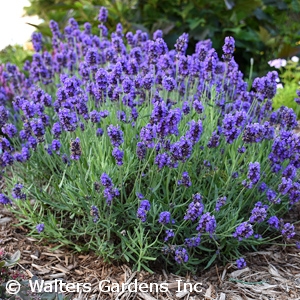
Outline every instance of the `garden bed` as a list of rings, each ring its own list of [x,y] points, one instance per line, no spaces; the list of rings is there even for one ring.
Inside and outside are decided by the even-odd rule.
[[[269,72],[264,76],[246,80],[234,59],[235,41],[231,35],[225,38],[223,54],[219,57],[210,40],[199,41],[192,56],[187,54],[189,35],[184,32],[177,40],[173,50],[168,49],[161,30],[154,31],[152,38],[145,32],[125,33],[121,23],[109,36],[106,26],[108,9],[101,7],[98,15],[100,34],[94,34],[88,22],[82,30],[73,17],[62,33],[56,21],[49,22],[53,37],[51,52],[45,51],[43,35],[34,33],[32,40],[35,51],[32,61],[26,61],[23,72],[11,63],[0,67],[0,81],[3,85],[0,101],[0,169],[6,188],[0,187],[0,199],[5,252],[22,251],[18,267],[30,278],[47,280],[48,284],[60,282],[89,285],[90,289],[78,293],[73,299],[176,299],[297,299],[298,280],[299,220],[300,186],[300,136],[294,132],[298,128],[297,116],[292,108],[282,106],[276,111],[273,104],[279,78],[276,71]],[[12,266],[18,255],[11,262],[2,250],[0,256],[2,283],[19,276],[8,277],[6,267]],[[112,290],[99,291],[99,283],[108,279]],[[183,286],[194,288],[193,293],[177,287],[181,279]],[[139,284],[139,292],[127,290]],[[29,284],[21,281],[22,289]],[[300,98],[295,98],[295,103],[300,104]],[[113,266],[104,261],[114,261]],[[5,298],[1,287],[0,296]]]
[[[81,300],[86,299],[99,299],[103,300],[114,299],[140,299],[145,300],[164,299],[218,299],[222,300],[259,299],[300,299],[300,253],[298,249],[289,247],[284,250],[279,246],[266,247],[259,252],[245,253],[248,267],[238,271],[233,264],[228,264],[224,267],[216,264],[206,271],[199,272],[194,275],[187,273],[185,277],[169,274],[166,270],[158,269],[152,274],[145,272],[133,272],[128,265],[115,265],[106,263],[92,253],[75,253],[64,247],[52,251],[57,245],[41,240],[39,241],[26,235],[28,232],[26,228],[15,226],[18,222],[5,208],[0,207],[0,248],[4,247],[7,252],[12,253],[17,250],[21,250],[21,259],[14,270],[23,271],[28,279],[35,275],[46,281],[60,279],[68,283],[85,282],[91,283],[92,291],[84,294],[74,295],[73,299]],[[107,279],[120,284],[134,282],[135,278],[140,283],[168,283],[168,293],[132,293],[126,292],[118,296],[118,293],[105,293],[99,294],[98,281]],[[201,283],[202,293],[177,293],[178,283],[180,279],[184,282]],[[292,221],[299,220],[300,206],[296,205],[286,217]],[[296,229],[299,233],[300,226]]]

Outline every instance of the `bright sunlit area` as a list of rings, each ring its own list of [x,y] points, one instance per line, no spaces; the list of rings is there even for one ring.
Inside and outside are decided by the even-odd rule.
[[[24,13],[23,7],[30,4],[28,0],[0,0],[0,51],[4,48],[9,45],[13,45],[17,44],[22,45],[31,39],[31,35],[36,29],[32,26],[25,23],[31,23],[37,25],[42,22],[36,17],[23,17]]]

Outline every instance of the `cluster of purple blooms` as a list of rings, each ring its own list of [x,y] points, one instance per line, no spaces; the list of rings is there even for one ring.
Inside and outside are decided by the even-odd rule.
[[[254,162],[256,163],[251,163],[249,164],[248,175],[248,179],[249,181],[244,180],[242,184],[246,187],[250,189],[256,184],[259,182],[260,178],[260,166],[259,162]]]
[[[187,262],[189,258],[187,250],[184,248],[178,248],[175,252],[175,260],[178,264],[182,264]]]
[[[10,204],[11,206],[12,202],[6,195],[2,194],[0,194],[0,204],[1,204],[5,205]]]
[[[189,187],[193,184],[192,183],[189,175],[188,172],[184,172],[183,171],[181,180],[178,181],[178,185],[182,185],[188,188]]]
[[[206,232],[210,234],[211,237],[214,233],[215,233],[217,225],[216,221],[215,216],[211,216],[210,212],[206,212],[208,213],[203,214],[200,219],[197,227],[196,230],[200,232]]]
[[[142,200],[139,207],[137,211],[137,217],[143,222],[145,222],[146,221],[147,213],[149,211],[151,207],[150,202],[147,200]]]
[[[296,234],[294,225],[289,223],[284,223],[282,219],[278,219],[278,217],[277,216],[273,216],[269,218],[268,223],[269,226],[272,227],[277,230],[281,230],[281,233],[283,237],[289,240],[289,239],[293,238]]]
[[[202,202],[202,197],[199,193],[194,195],[193,196],[193,200],[189,205],[186,213],[184,217],[184,220],[190,220],[194,222],[195,221],[201,216],[204,210],[204,206]]]
[[[23,186],[22,184],[17,183],[14,187],[12,191],[12,197],[15,199],[20,199],[25,200],[26,198],[26,194],[22,192]]]
[[[119,23],[109,39],[107,26],[108,10],[102,6],[98,14],[100,36],[92,34],[91,23],[85,23],[82,30],[75,19],[71,18],[63,33],[55,21],[50,22],[52,37],[52,52],[44,51],[42,34],[34,32],[32,40],[35,51],[31,62],[27,61],[24,65],[27,76],[15,66],[9,63],[5,66],[0,65],[0,177],[6,168],[18,163],[26,163],[42,148],[53,161],[58,157],[67,167],[76,164],[91,167],[89,162],[85,164],[88,155],[103,155],[93,152],[96,142],[110,148],[103,153],[113,156],[112,164],[107,171],[100,163],[97,168],[110,173],[126,169],[127,160],[136,158],[143,170],[140,189],[154,190],[148,181],[151,165],[155,165],[155,174],[176,171],[178,176],[170,180],[170,190],[180,185],[186,188],[187,193],[196,193],[184,205],[177,203],[168,206],[162,201],[160,211],[150,220],[156,220],[161,228],[175,223],[172,216],[181,209],[181,222],[196,223],[193,231],[184,240],[185,249],[181,245],[175,227],[165,230],[164,242],[176,241],[177,245],[171,245],[175,261],[180,264],[188,262],[188,250],[199,246],[206,238],[213,239],[217,236],[219,217],[231,202],[226,197],[207,196],[201,188],[203,173],[213,177],[222,173],[215,164],[219,156],[234,155],[242,162],[231,171],[228,181],[234,179],[235,188],[241,183],[247,189],[255,189],[265,197],[252,207],[250,218],[236,225],[233,237],[240,241],[261,236],[254,232],[257,224],[265,221],[273,229],[280,230],[283,237],[289,240],[295,236],[295,227],[289,223],[285,224],[275,216],[268,216],[273,206],[283,202],[292,205],[300,200],[300,183],[297,179],[297,173],[300,166],[300,136],[292,131],[298,125],[294,111],[285,107],[273,112],[272,99],[276,92],[277,72],[270,72],[265,76],[254,80],[250,91],[233,57],[235,42],[233,37],[226,37],[221,60],[213,48],[210,40],[197,42],[194,54],[186,55],[189,36],[185,32],[177,39],[174,49],[170,51],[163,38],[163,32],[157,29],[152,38],[142,31],[124,33]],[[94,183],[94,191],[99,192],[103,186],[103,198],[112,209],[117,201],[113,202],[128,185],[118,182],[119,191],[106,173],[102,173],[100,181]],[[140,202],[135,217],[145,224],[151,212],[152,194],[144,196],[138,194]],[[262,144],[270,144],[265,159],[248,163],[247,154],[252,155]],[[22,184],[18,183],[11,190],[12,199],[27,200]],[[89,209],[94,222],[98,222],[101,206],[97,203]],[[14,202],[3,193],[0,197],[0,204],[10,205]],[[278,180],[275,185],[265,177],[266,169]],[[236,260],[238,268],[246,267],[245,259]],[[35,227],[40,234],[45,227],[42,222]],[[300,91],[297,91],[296,103],[300,104]],[[194,172],[188,167],[202,165]],[[208,129],[203,125],[209,122],[213,125]]]
[[[241,240],[249,238],[254,234],[253,227],[249,222],[244,222],[237,226],[235,232],[233,233],[233,237],[237,238],[239,241],[243,241]]]
[[[171,213],[167,211],[164,211],[160,213],[158,222],[161,224],[165,225],[170,223],[172,221],[171,217]]]
[[[200,245],[201,241],[201,236],[199,233],[196,237],[188,238],[185,239],[185,245],[189,248],[198,247]]]
[[[101,184],[104,188],[103,194],[107,204],[109,207],[112,203],[113,199],[118,197],[120,194],[119,190],[116,188],[115,188],[113,183],[110,177],[105,173],[103,173],[100,178],[100,182]]]
[[[169,229],[165,231],[166,235],[164,239],[165,243],[166,242],[171,238],[175,236],[175,234],[173,230],[174,229]]]
[[[268,205],[264,205],[260,202],[257,202],[255,205],[255,206],[251,213],[250,220],[249,218],[250,223],[259,223],[263,222],[266,218],[267,217]]]
[[[222,196],[224,197],[219,197],[217,200],[215,210],[218,211],[219,211],[222,206],[225,205],[227,198],[226,196]]]

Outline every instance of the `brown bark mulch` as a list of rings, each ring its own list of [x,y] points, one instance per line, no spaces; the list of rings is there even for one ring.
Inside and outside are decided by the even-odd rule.
[[[145,272],[134,272],[126,265],[113,265],[105,263],[93,253],[76,253],[66,248],[62,248],[52,251],[57,246],[47,241],[39,241],[26,235],[26,228],[14,226],[17,222],[11,214],[0,206],[0,248],[4,248],[6,252],[13,253],[17,250],[21,250],[21,260],[14,268],[25,272],[28,280],[34,275],[48,282],[55,282],[55,279],[70,283],[89,283],[91,288],[89,293],[80,292],[73,296],[73,300],[96,299],[106,300],[111,299],[119,300],[132,299],[153,300],[157,299],[166,300],[176,299],[189,300],[209,300],[213,299],[222,300],[261,299],[265,300],[276,299],[284,300],[295,299],[300,299],[300,250],[295,247],[283,249],[276,246],[266,247],[262,251],[246,254],[247,268],[238,271],[233,263],[223,266],[215,265],[208,270],[200,272],[195,275],[188,274],[184,277],[171,274],[164,270],[158,270],[153,274]],[[125,284],[144,283],[148,284],[148,290],[142,289],[137,292],[124,291],[105,293],[99,291],[99,284],[100,280],[108,280],[112,283]],[[290,216],[295,220],[299,220],[299,209],[291,211]],[[183,283],[190,283],[192,287],[196,286],[197,291],[188,292],[190,285],[186,285],[186,290],[184,291]],[[162,292],[156,291],[157,285],[160,287],[164,283],[167,288]],[[150,293],[149,285],[156,283]],[[178,291],[178,281],[182,279],[180,288]],[[133,285],[130,290],[135,290]]]

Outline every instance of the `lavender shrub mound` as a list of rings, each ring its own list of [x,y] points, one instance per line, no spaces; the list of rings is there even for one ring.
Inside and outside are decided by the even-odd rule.
[[[82,32],[73,18],[62,34],[55,22],[51,22],[53,37],[52,52],[43,51],[42,36],[34,33],[33,44],[36,52],[31,63],[26,61],[23,73],[11,64],[1,67],[0,121],[2,136],[0,142],[0,164],[6,180],[6,190],[0,192],[0,203],[11,209],[18,217],[21,223],[32,229],[31,233],[75,248],[79,251],[93,250],[108,260],[122,260],[132,263],[136,268],[149,270],[155,260],[175,269],[195,271],[198,267],[209,266],[218,258],[224,262],[238,260],[238,268],[246,265],[245,259],[239,259],[243,251],[259,245],[277,243],[295,245],[291,240],[295,235],[294,225],[283,221],[282,215],[300,200],[300,185],[297,175],[300,164],[300,137],[292,133],[297,124],[293,110],[283,107],[276,111],[272,110],[272,99],[276,92],[277,72],[270,72],[264,77],[255,79],[250,92],[233,57],[235,41],[232,37],[226,37],[221,60],[209,40],[198,42],[194,54],[186,55],[188,33],[179,37],[173,50],[168,49],[160,30],[156,31],[151,39],[142,31],[124,34],[120,23],[109,39],[106,27],[107,11],[102,7],[99,14],[100,36],[92,35],[90,23],[86,23]]]

